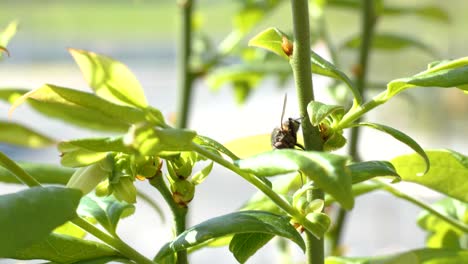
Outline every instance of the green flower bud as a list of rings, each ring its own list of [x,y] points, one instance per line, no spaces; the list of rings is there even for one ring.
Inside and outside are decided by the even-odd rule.
[[[76,170],[66,185],[68,188],[72,188],[77,189],[82,191],[84,195],[92,191],[100,182],[109,177],[111,170],[112,164],[109,164],[110,160],[106,158],[98,162],[85,167],[80,168]]]
[[[193,199],[195,191],[195,185],[188,181],[184,180],[182,181],[177,181],[172,183],[171,186],[171,190],[173,194],[173,198],[176,203],[180,206],[183,207],[187,207],[188,203]]]
[[[137,191],[134,185],[134,181],[129,177],[121,177],[118,183],[112,184],[111,183],[112,192],[117,199],[125,201],[129,203],[136,203],[136,199]]]
[[[96,195],[101,197],[110,195],[112,192],[112,188],[110,185],[109,180],[106,180],[98,184],[95,191]]]

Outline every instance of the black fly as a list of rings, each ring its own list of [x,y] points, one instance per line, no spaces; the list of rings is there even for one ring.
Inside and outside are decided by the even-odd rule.
[[[285,94],[282,113],[281,118],[281,126],[274,129],[271,134],[271,144],[274,149],[282,149],[287,148],[294,149],[295,145],[302,149],[305,147],[297,143],[297,133],[300,127],[300,123],[297,119],[289,118],[284,123],[283,120],[287,98]]]

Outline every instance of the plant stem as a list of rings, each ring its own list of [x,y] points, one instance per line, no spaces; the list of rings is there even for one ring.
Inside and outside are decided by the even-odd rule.
[[[0,152],[0,165],[2,166],[9,171],[20,181],[30,187],[40,187],[41,185],[39,181],[38,181],[32,176],[19,166],[12,160],[7,156],[4,153]]]
[[[178,101],[176,123],[176,127],[181,128],[186,128],[189,114],[192,91],[193,78],[190,66],[192,35],[192,29],[191,25],[192,21],[192,13],[194,2],[193,0],[179,0],[178,3],[181,14],[181,32],[178,49]]]
[[[113,237],[107,234],[96,227],[94,225],[79,217],[78,217],[70,221],[73,223],[94,236],[112,247],[118,251],[124,256],[140,264],[155,264],[151,260],[145,257],[121,240]]]
[[[150,179],[150,184],[156,188],[159,191],[171,210],[173,216],[173,220],[176,236],[180,234],[185,231],[186,227],[186,216],[189,208],[179,206],[174,200],[172,194],[163,179],[162,175],[157,175]],[[187,250],[182,250],[177,252],[177,263],[181,264],[188,263],[187,254]]]
[[[310,150],[323,151],[323,143],[318,128],[312,126],[307,115],[307,105],[314,100],[314,96],[312,80],[311,65],[311,50],[308,0],[291,0],[291,4],[293,21],[294,45],[293,54],[290,63],[293,71],[299,106],[299,111],[302,118],[302,127],[304,142],[304,146],[306,150]],[[320,264],[324,263],[324,240],[317,238],[310,233],[306,231],[306,247],[307,263],[316,264]],[[318,188],[308,192],[307,196],[309,201],[316,199],[324,199],[324,192]]]
[[[356,87],[362,96],[363,101],[365,101],[365,94],[367,79],[369,61],[376,18],[375,10],[373,0],[364,0],[362,7],[362,19],[361,30],[362,28],[361,45],[359,55],[358,69],[356,77]],[[342,233],[344,224],[346,223],[347,213],[341,206],[339,209],[337,220],[330,234],[332,235],[331,244],[332,254],[340,253],[339,248],[341,241]],[[353,161],[357,162],[361,160],[358,150],[358,146],[360,131],[361,131],[359,126],[352,128],[350,138],[348,152]],[[356,121],[360,123],[360,118]]]
[[[427,211],[433,215],[448,223],[454,227],[465,233],[468,233],[468,226],[465,224],[450,217],[439,212],[433,208],[429,205],[417,199],[406,194],[391,186],[391,185],[375,179],[376,180],[372,180],[384,188],[383,189],[389,192],[395,196],[404,199]]]
[[[279,195],[264,182],[258,178],[253,175],[242,170],[230,162],[197,144],[192,143],[193,152],[194,151],[224,167],[234,172],[243,178],[265,194],[268,198],[280,208],[302,225],[308,230],[317,235],[321,234],[321,231],[310,222],[304,215],[295,208],[286,200],[281,196]]]

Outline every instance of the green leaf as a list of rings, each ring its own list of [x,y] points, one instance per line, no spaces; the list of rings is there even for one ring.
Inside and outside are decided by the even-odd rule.
[[[88,233],[76,225],[71,222],[68,222],[60,226],[53,230],[53,233],[61,235],[65,235],[70,236],[81,239],[83,239],[87,234]]]
[[[33,148],[40,148],[49,146],[54,144],[55,142],[54,140],[42,134],[20,124],[11,122],[0,121],[0,142],[2,142],[19,146]]]
[[[305,175],[310,179],[314,181],[314,185],[335,197],[338,202],[346,209],[350,209],[354,206],[354,201],[351,190],[351,177],[346,165],[348,158],[330,153],[307,151],[303,151],[288,149],[281,149],[256,155],[249,158],[235,161],[235,164],[240,168],[261,177],[278,175],[292,172],[299,171]]]
[[[116,235],[116,230],[118,223],[120,219],[128,216],[133,214],[135,210],[134,205],[127,203],[123,201],[118,201],[115,197],[111,196],[103,197],[98,197],[91,193],[83,197],[78,208],[78,214],[82,216],[91,217],[95,219],[109,232],[114,235]]]
[[[82,127],[107,131],[126,131],[130,125],[145,121],[145,113],[135,108],[114,104],[92,94],[52,85],[46,85],[25,94],[14,102],[9,112],[10,115],[18,106],[27,100],[33,108],[41,113],[57,119],[63,120]]]
[[[41,183],[44,184],[59,184],[64,185],[67,183],[74,171],[73,169],[66,168],[54,165],[44,164],[40,164],[24,162],[19,162],[18,165],[24,170],[31,175]],[[0,182],[9,183],[16,183],[21,184],[21,182],[12,174],[6,169],[0,167]]]
[[[327,105],[320,102],[315,101],[311,101],[307,106],[307,112],[312,125],[317,126],[326,118],[331,115],[333,116],[334,115],[339,120],[343,117],[344,113],[344,108],[341,106],[331,105]]]
[[[399,156],[391,160],[402,180],[417,183],[429,188],[445,194],[452,197],[468,203],[468,186],[466,183],[468,180],[468,158],[462,154],[449,150],[428,150],[426,152],[431,165],[430,169],[424,176],[418,176],[418,173],[422,171],[425,166],[421,159],[418,158],[416,154],[412,154]]]
[[[41,259],[55,262],[56,263],[75,263],[79,261],[111,256],[119,256],[118,252],[102,243],[80,239],[72,236],[52,233],[48,237],[25,248],[21,249],[10,255],[5,257],[26,260]]]
[[[468,238],[468,234],[463,232],[437,217],[431,214],[427,211],[423,211],[419,216],[417,222],[419,226],[428,232],[426,243],[426,246],[432,248],[443,248],[462,249],[463,245],[462,240]],[[445,198],[432,205],[436,210],[457,220],[466,224],[468,224],[468,204],[451,198]]]
[[[139,151],[143,156],[159,154],[162,151],[190,151],[192,148],[192,142],[196,135],[196,131],[185,129],[174,129],[170,128],[164,129],[155,128],[147,125],[141,126],[133,126],[125,136],[124,139],[124,144],[131,147],[135,150]]]
[[[85,79],[97,95],[114,103],[132,105],[141,108],[146,108],[148,104],[142,88],[136,78],[126,65],[109,57],[83,50],[73,49],[69,49],[69,51],[75,60],[83,74]]]
[[[318,74],[340,80],[344,82],[351,91],[357,104],[360,105],[362,102],[362,97],[359,91],[345,73],[341,71],[334,65],[326,60],[316,53],[311,50],[312,72]]]
[[[424,249],[418,249],[395,254],[385,256],[365,257],[328,257],[325,262],[325,264],[371,264],[375,263],[396,264],[459,264],[466,262],[468,258],[468,250],[437,249],[432,249],[426,248]]]
[[[239,158],[227,148],[225,146],[218,142],[208,137],[200,135],[198,135],[194,138],[193,142],[200,145],[211,148],[223,154],[224,154],[233,160],[238,160]]]
[[[14,88],[0,88],[0,100],[2,100],[8,103],[13,103],[16,99],[20,97],[24,94],[30,91],[26,89]]]
[[[377,50],[396,51],[403,49],[414,47],[429,54],[429,55],[436,56],[437,52],[430,47],[420,41],[416,39],[401,35],[390,33],[378,33],[374,35],[372,41],[372,48]],[[353,49],[357,49],[361,46],[362,40],[361,35],[357,35],[352,37],[343,44],[344,47]]]
[[[274,236],[274,235],[266,233],[242,233],[234,235],[229,245],[229,249],[233,254],[236,259],[239,263],[244,263],[254,254],[261,248],[269,242]]]
[[[105,257],[92,259],[75,262],[72,264],[100,264],[115,263],[130,264],[134,264],[134,262],[133,262],[128,259],[123,258],[118,256],[114,257]],[[43,263],[46,264],[56,264],[51,262],[52,263]]]
[[[402,132],[391,127],[379,124],[366,122],[363,122],[351,125],[351,127],[360,126],[365,126],[370,127],[388,134],[390,135],[399,141],[405,144],[412,149],[417,153],[423,158],[425,163],[425,167],[424,170],[419,171],[418,173],[423,173],[423,174],[427,173],[430,168],[430,162],[428,157],[424,150],[420,147],[418,143],[408,136]]]
[[[437,62],[430,63],[428,69],[411,77],[398,79],[392,81],[387,84],[387,91],[384,99],[386,100],[409,88],[418,87],[442,87],[447,88],[456,87],[462,90],[468,91],[468,56],[454,60]]]
[[[352,179],[352,183],[354,184],[368,180],[375,177],[384,176],[393,176],[394,178],[393,182],[401,180],[392,163],[385,161],[367,161],[365,162],[360,162],[351,164],[347,166],[351,173]]]
[[[282,47],[283,39],[289,40],[288,36],[276,28],[268,28],[255,36],[249,40],[248,45],[251,46],[263,48],[276,54],[284,59],[289,60],[289,56],[284,52]]]
[[[213,218],[190,228],[181,234],[172,241],[164,246],[158,253],[155,259],[159,261],[174,252],[187,249],[214,238],[222,237],[231,234],[254,233],[261,233],[280,236],[287,238],[294,242],[304,250],[306,246],[300,235],[290,224],[288,219],[284,217],[270,213],[261,211],[241,211]]]
[[[16,34],[18,25],[19,24],[15,21],[11,22],[10,22],[5,29],[1,32],[0,33],[0,46],[4,48],[7,54],[9,55],[8,49],[7,51],[6,48],[12,37]],[[0,61],[3,57],[3,55],[0,51]]]
[[[15,254],[18,250],[22,250],[43,239],[55,228],[76,217],[75,211],[81,197],[81,192],[76,190],[58,187],[36,187],[19,192],[0,196],[0,209],[1,207],[0,222],[0,257],[7,257]]]
[[[214,162],[211,162],[201,170],[196,173],[192,176],[190,182],[191,180],[192,184],[197,185],[203,182],[208,175],[210,174],[213,167]]]
[[[122,135],[115,137],[90,138],[65,141],[59,142],[58,147],[59,151],[63,152],[63,153],[77,150],[82,149],[98,152],[105,152],[109,151],[130,153],[130,149],[124,144]]]
[[[414,7],[390,7],[392,6],[385,7],[384,12],[385,15],[414,15],[419,16],[423,18],[430,19],[437,21],[446,22],[446,23],[450,22],[450,18],[448,13],[443,9],[438,6],[427,5],[425,6],[419,6]]]

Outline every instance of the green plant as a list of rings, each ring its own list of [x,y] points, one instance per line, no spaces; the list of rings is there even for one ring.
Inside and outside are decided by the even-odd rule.
[[[385,90],[368,100],[365,92],[368,81],[368,57],[372,49],[400,49],[410,46],[433,52],[418,41],[391,34],[380,34],[375,29],[376,21],[386,15],[409,13],[435,19],[445,19],[444,12],[436,7],[400,8],[390,6],[382,1],[323,1],[291,0],[293,34],[289,35],[277,28],[268,28],[250,39],[249,44],[258,48],[243,47],[242,41],[265,16],[285,1],[243,1],[233,30],[215,50],[200,29],[194,30],[191,24],[194,1],[179,1],[183,22],[179,76],[181,97],[176,128],[170,125],[158,109],[148,103],[140,84],[124,64],[106,56],[79,49],[69,49],[93,93],[89,93],[51,84],[29,91],[6,89],[0,90],[0,98],[11,102],[10,116],[18,105],[26,103],[40,113],[85,128],[118,133],[117,136],[68,140],[57,143],[63,167],[37,164],[16,163],[0,152],[0,181],[22,183],[32,188],[19,192],[0,196],[0,256],[5,258],[46,260],[52,263],[107,263],[113,261],[128,263],[188,263],[187,253],[213,244],[226,245],[241,264],[276,236],[292,241],[306,253],[307,263],[370,263],[377,261],[388,263],[460,263],[468,259],[466,247],[468,190],[465,182],[468,175],[468,157],[452,150],[425,150],[409,136],[389,126],[360,120],[363,115],[407,89],[415,87],[455,87],[468,92],[468,58],[433,62],[422,72],[388,82]],[[225,83],[232,83],[238,102],[245,101],[252,90],[266,75],[273,75],[282,81],[292,76],[297,90],[304,145],[305,150],[287,149],[267,151],[241,159],[227,147],[208,137],[186,128],[193,81],[205,76],[211,86],[218,87]],[[376,190],[383,190],[425,209],[417,223],[429,233],[427,248],[413,250],[389,256],[354,258],[341,257],[339,249],[340,233],[346,210],[353,209],[355,197]],[[121,240],[116,230],[120,219],[133,214],[138,193],[134,183],[137,179],[149,182],[162,196],[171,210],[175,232],[174,239],[158,250],[152,261]],[[239,211],[213,218],[187,228],[185,219],[197,187],[210,173],[214,163],[223,166],[256,187],[260,191]],[[325,6],[338,6],[362,11],[362,34],[344,43],[347,48],[359,47],[359,60],[353,81],[338,65],[338,57],[325,28],[324,11]],[[373,128],[388,134],[414,150],[415,154],[400,156],[390,161],[361,161],[357,152],[358,128],[363,126]],[[416,182],[448,196],[434,205],[429,205],[395,188],[391,183],[400,181]],[[335,105],[323,103],[314,98],[312,79],[317,73],[337,80],[329,89],[337,96],[343,83],[347,93]],[[311,39],[324,39],[332,53],[333,64],[311,50]],[[346,145],[347,141],[342,132],[352,128],[350,156],[329,153]],[[14,144],[29,142],[27,135],[10,133],[1,140]],[[323,210],[334,203],[343,208],[335,222]],[[242,64],[234,66],[222,66],[232,55],[242,59]],[[326,251],[324,241],[327,236],[331,239],[331,250]],[[99,241],[84,240],[86,233],[95,236]],[[379,177],[391,176],[394,182],[388,183]],[[309,27],[309,5],[313,12],[312,22]],[[201,42],[198,51],[193,44],[194,39]],[[267,177],[281,175],[274,183]],[[53,187],[48,184],[61,184],[65,187]],[[6,43],[0,43],[1,50],[5,50]],[[2,124],[2,131],[12,126]],[[202,165],[201,169],[195,172],[195,165]]]

